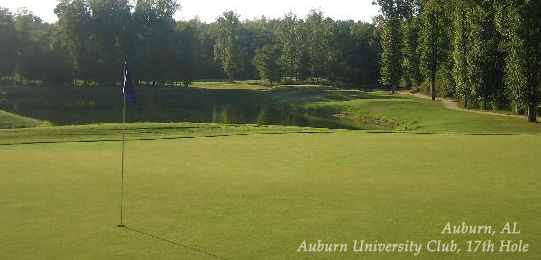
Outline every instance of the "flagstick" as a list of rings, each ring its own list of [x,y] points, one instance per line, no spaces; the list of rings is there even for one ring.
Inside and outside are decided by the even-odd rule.
[[[123,99],[124,97],[123,104],[123,118],[122,129],[123,127],[122,134],[122,158],[121,169],[122,167],[121,174],[121,193],[120,214],[120,223],[117,227],[122,228],[126,226],[123,223],[123,204],[124,184],[124,168],[125,148],[125,141],[126,129],[125,125],[126,117],[126,95],[124,92]]]

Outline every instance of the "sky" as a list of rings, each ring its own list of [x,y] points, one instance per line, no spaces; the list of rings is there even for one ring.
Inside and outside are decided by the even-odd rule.
[[[350,19],[371,22],[373,16],[377,15],[379,8],[372,5],[372,0],[272,0],[268,1],[252,0],[179,0],[182,9],[174,16],[178,20],[188,20],[197,16],[204,22],[211,23],[226,10],[234,10],[241,16],[241,20],[254,18],[264,16],[268,18],[279,18],[291,11],[296,14],[301,18],[305,17],[311,9],[315,9],[320,8],[328,16],[336,20],[348,20]],[[0,0],[0,7],[8,8],[15,14],[19,8],[25,7],[47,22],[54,22],[58,19],[53,12],[58,0]]]

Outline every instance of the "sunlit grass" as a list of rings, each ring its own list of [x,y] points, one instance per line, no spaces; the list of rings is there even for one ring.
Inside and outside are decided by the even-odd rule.
[[[393,130],[432,133],[457,133],[480,134],[541,134],[541,124],[529,123],[525,119],[505,117],[496,115],[484,115],[446,109],[441,102],[420,99],[403,95],[392,95],[387,92],[375,91],[367,94],[368,96],[350,100],[313,103],[305,102],[303,106],[309,112],[324,115],[338,115],[350,120],[381,120],[395,126]]]
[[[463,248],[460,256],[450,253],[430,254],[424,250],[419,259],[539,259],[540,254],[534,245],[541,230],[537,219],[541,213],[538,205],[541,198],[538,157],[541,152],[541,138],[527,135],[503,136],[380,134],[347,131],[325,134],[254,135],[147,141],[131,141],[126,144],[125,224],[130,228],[150,234],[154,237],[117,227],[119,218],[120,166],[120,142],[37,144],[0,146],[0,246],[0,259],[214,259],[209,256],[178,245],[183,244],[229,259],[411,259],[412,255],[402,253],[372,254],[348,252],[342,253],[300,253],[296,251],[304,239],[309,242],[352,243],[354,239],[395,243],[411,240],[425,244],[432,239],[453,240]],[[532,248],[527,253],[501,254],[466,253],[466,240],[498,240],[503,239],[522,240]],[[442,228],[449,222],[460,224],[464,221],[473,225],[490,225],[499,230],[508,222],[520,222],[521,235],[441,235]],[[177,242],[172,245],[155,237]]]

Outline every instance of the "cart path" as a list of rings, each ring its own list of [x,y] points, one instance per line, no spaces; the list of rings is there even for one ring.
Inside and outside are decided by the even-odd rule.
[[[522,120],[526,116],[508,114],[498,113],[489,111],[481,110],[471,110],[462,108],[458,105],[457,101],[452,99],[446,98],[437,98],[436,101],[440,101],[443,103],[444,107],[451,110],[462,111],[472,113],[501,116],[506,117],[517,118],[521,118]],[[405,91],[400,91],[399,94],[413,96],[418,98],[431,100],[431,96],[419,93],[413,93]]]

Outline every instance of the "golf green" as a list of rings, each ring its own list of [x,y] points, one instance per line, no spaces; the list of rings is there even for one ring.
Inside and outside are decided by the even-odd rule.
[[[0,145],[0,231],[0,259],[343,259],[540,259],[539,251],[541,182],[539,175],[540,137],[533,135],[392,134],[338,131],[333,133],[302,133],[211,137],[171,140],[129,141],[126,146],[124,221],[128,228],[119,228],[120,178],[120,142],[32,144]],[[367,243],[402,244],[413,242],[424,246],[417,257],[414,252],[354,252],[354,241]],[[447,223],[458,226],[463,224],[491,226],[496,234],[441,234]],[[302,243],[317,244],[320,239],[321,243],[348,244],[347,252],[298,252]],[[491,241],[496,244],[496,253],[467,252],[469,240]],[[457,244],[461,252],[427,252],[427,244],[432,240]],[[529,245],[527,252],[499,252],[501,239]],[[508,222],[517,224],[521,234],[499,234]]]

